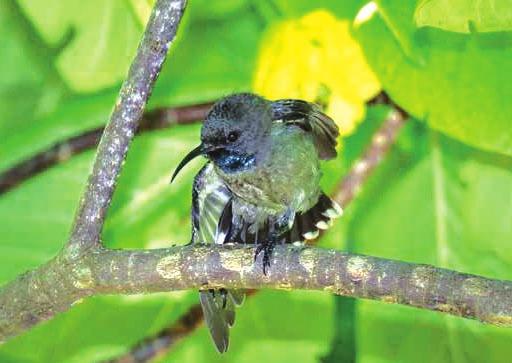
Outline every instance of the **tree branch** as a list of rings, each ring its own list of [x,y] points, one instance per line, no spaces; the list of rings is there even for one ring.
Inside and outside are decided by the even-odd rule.
[[[0,342],[52,317],[57,313],[66,310],[75,302],[92,292],[88,287],[90,269],[83,267],[83,257],[96,256],[96,252],[102,250],[100,236],[106,213],[114,191],[116,182],[129,147],[156,79],[166,58],[169,47],[174,38],[185,8],[186,0],[158,0],[154,7],[126,80],[122,86],[118,100],[100,141],[93,168],[76,214],[68,243],[60,254],[48,263],[17,278],[0,289]]]
[[[158,0],[155,5],[133,62],[131,66],[126,80],[122,86],[118,100],[100,141],[93,168],[85,191],[80,203],[71,232],[71,236],[66,247],[66,256],[71,259],[79,257],[86,249],[100,246],[100,235],[107,210],[113,194],[118,176],[120,172],[131,141],[134,135],[155,81],[165,60],[169,47],[176,34],[185,6],[186,0]]]
[[[350,203],[361,189],[365,182],[382,160],[396,140],[399,132],[408,119],[407,113],[391,101],[386,94],[382,91],[373,103],[379,103],[383,102],[394,107],[385,121],[373,136],[371,142],[358,161],[355,162],[348,173],[342,180],[340,185],[337,189],[337,193],[334,195],[334,199],[344,208]],[[385,101],[380,99],[385,97]]]
[[[491,279],[424,265],[316,248],[299,248],[292,246],[277,246],[272,256],[270,268],[264,276],[260,258],[254,261],[254,247],[236,245],[218,246],[209,244],[140,251],[95,249],[71,263],[58,257],[38,269],[26,273],[4,287],[0,297],[0,342],[26,329],[44,317],[52,317],[55,313],[67,310],[72,304],[85,297],[98,294],[133,294],[194,289],[229,288],[264,288],[318,290],[346,296],[377,300],[442,312],[500,326],[512,326],[512,282]]]
[[[95,148],[99,142],[105,127],[99,127],[58,142],[48,148],[37,153],[29,158],[21,161],[5,171],[0,173],[0,195],[7,192],[29,179],[55,165],[69,159],[73,156],[85,151]],[[161,129],[180,124],[189,124],[204,119],[208,110],[212,107],[212,103],[190,105],[168,108],[161,108],[145,113],[137,130],[137,134],[144,132]]]

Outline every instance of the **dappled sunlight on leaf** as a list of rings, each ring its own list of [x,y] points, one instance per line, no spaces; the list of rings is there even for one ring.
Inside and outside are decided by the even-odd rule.
[[[379,82],[367,64],[358,43],[351,37],[349,21],[339,20],[325,10],[317,10],[297,19],[284,21],[271,28],[262,42],[254,82],[254,90],[269,98],[300,98],[326,106],[326,111],[337,123],[343,136],[352,133],[365,114],[365,102],[376,94],[380,89]]]

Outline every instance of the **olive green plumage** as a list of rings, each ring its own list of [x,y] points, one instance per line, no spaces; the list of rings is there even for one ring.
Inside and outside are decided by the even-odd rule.
[[[270,101],[253,94],[245,93],[228,96],[215,104],[205,120],[201,132],[201,145],[186,156],[174,173],[173,178],[185,164],[195,156],[204,155],[209,161],[194,178],[192,218],[192,243],[256,243],[258,253],[263,251],[263,271],[268,268],[273,246],[277,243],[291,243],[313,238],[318,235],[318,230],[327,228],[333,218],[341,214],[341,208],[322,193],[319,184],[321,176],[320,159],[330,159],[336,156],[335,148],[338,129],[332,120],[320,111],[316,105],[300,100],[286,100]],[[234,307],[243,301],[243,293],[222,291],[201,291],[201,302],[209,330],[218,350],[223,353],[228,347],[228,328],[234,324]]]

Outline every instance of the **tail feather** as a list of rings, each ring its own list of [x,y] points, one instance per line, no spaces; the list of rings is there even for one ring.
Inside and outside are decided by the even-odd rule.
[[[200,301],[206,323],[213,341],[217,349],[221,354],[227,351],[229,343],[229,326],[232,326],[234,322],[234,310],[229,305],[229,309],[223,309],[222,304],[215,295],[220,295],[207,291],[200,291]]]

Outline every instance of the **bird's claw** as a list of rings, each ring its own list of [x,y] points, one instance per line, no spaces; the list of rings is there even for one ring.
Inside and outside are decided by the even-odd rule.
[[[260,244],[257,246],[255,251],[254,260],[256,260],[258,255],[263,251],[263,256],[262,260],[263,264],[263,271],[264,275],[267,275],[267,270],[270,266],[270,260],[272,252],[274,248],[275,243],[269,242],[271,243],[264,243]]]

